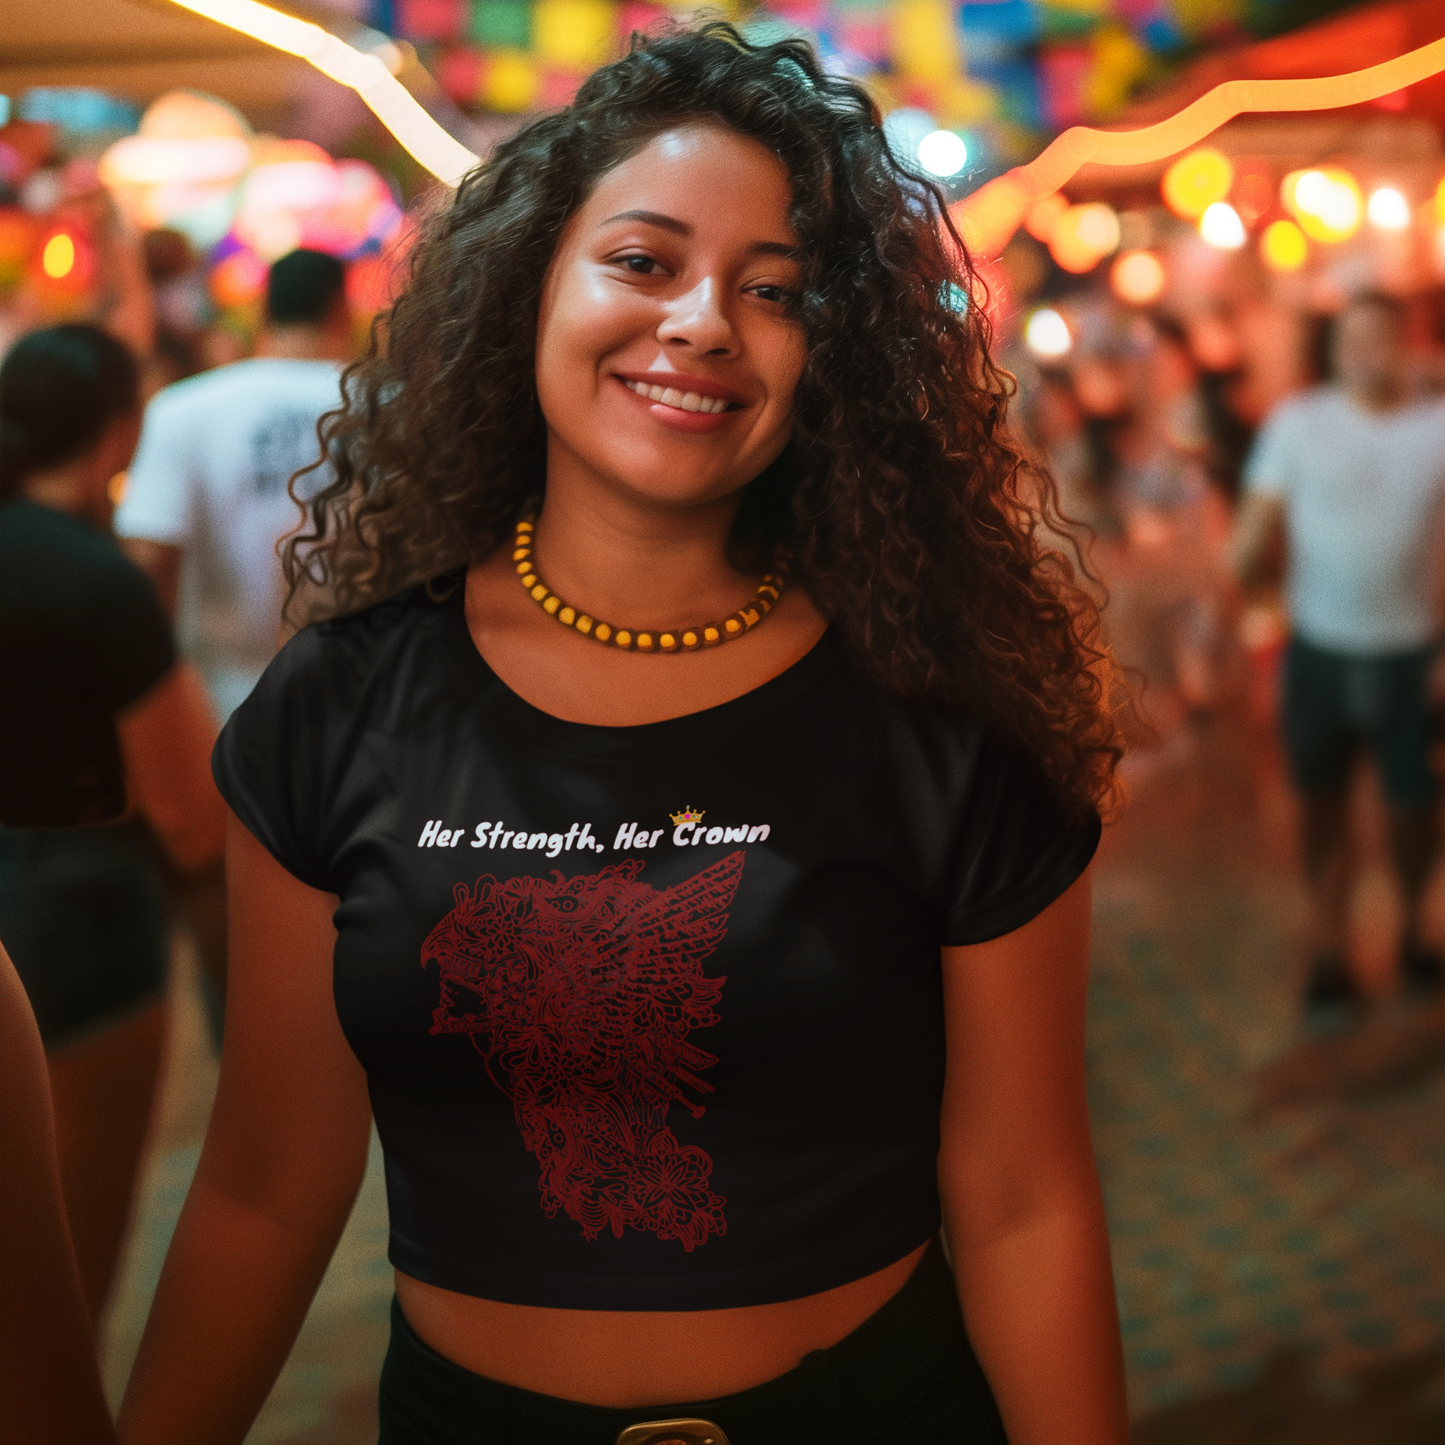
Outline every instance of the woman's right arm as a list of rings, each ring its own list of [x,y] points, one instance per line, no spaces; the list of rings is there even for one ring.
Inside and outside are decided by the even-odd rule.
[[[233,816],[227,830],[231,969],[220,1084],[198,1170],[170,1247],[118,1425],[126,1445],[240,1445],[286,1359],[360,1187],[368,1145],[370,1113],[364,1073],[341,1032],[332,997],[335,898],[296,881]]]

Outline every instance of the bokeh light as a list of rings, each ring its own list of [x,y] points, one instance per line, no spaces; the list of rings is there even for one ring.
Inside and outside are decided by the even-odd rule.
[[[1265,230],[1260,241],[1260,253],[1267,265],[1278,271],[1293,271],[1303,266],[1308,256],[1308,243],[1302,231],[1293,221],[1281,219],[1271,223]]]
[[[1120,245],[1120,227],[1117,213],[1107,203],[1093,202],[1070,207],[1056,220],[1049,242],[1050,255],[1061,268],[1073,274],[1082,274],[1092,269],[1106,256],[1112,254]]]
[[[1329,166],[1290,173],[1282,182],[1281,198],[1306,235],[1312,239],[1326,243],[1339,243],[1358,232],[1364,213],[1363,195],[1355,179],[1341,167]]]
[[[73,237],[68,232],[60,231],[51,236],[45,243],[42,252],[41,265],[45,275],[52,280],[60,280],[69,276],[75,267],[76,249]]]
[[[1247,239],[1247,232],[1237,211],[1228,202],[1218,201],[1209,206],[1200,218],[1199,231],[1203,239],[1210,245],[1220,249],[1233,250],[1243,247]]]
[[[918,143],[916,154],[920,165],[930,174],[942,178],[952,177],[963,169],[968,159],[967,145],[963,139],[953,131],[940,129],[931,132]]]
[[[1366,209],[1366,217],[1372,225],[1381,230],[1400,231],[1407,229],[1411,222],[1411,208],[1407,199],[1399,190],[1392,187],[1380,187],[1370,195]]]
[[[1044,244],[1049,242],[1059,218],[1069,209],[1069,202],[1061,192],[1054,192],[1031,204],[1025,213],[1023,224],[1026,231],[1034,239]]]
[[[1026,345],[1037,356],[1043,359],[1054,360],[1066,356],[1073,346],[1072,334],[1063,316],[1051,307],[1044,307],[1035,311],[1027,321],[1024,332]]]
[[[1161,192],[1167,206],[1181,218],[1195,220],[1201,217],[1210,206],[1225,199],[1228,195],[1234,180],[1234,168],[1229,159],[1213,147],[1199,147],[1183,156],[1167,169],[1161,183]]]
[[[1138,249],[1121,253],[1115,261],[1110,272],[1111,287],[1118,298],[1128,304],[1140,306],[1148,305],[1158,299],[1165,287],[1166,275],[1162,261],[1150,250]]]

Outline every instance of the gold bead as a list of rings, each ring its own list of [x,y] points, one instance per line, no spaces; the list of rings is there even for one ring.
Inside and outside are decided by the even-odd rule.
[[[748,629],[755,626],[760,619],[759,614],[756,610],[750,608],[742,610],[739,614],[740,619]]]
[[[619,629],[614,636],[614,644],[620,648],[626,649],[632,645],[632,634],[626,629]]]
[[[724,628],[729,635],[736,635],[743,630],[743,623],[736,617],[729,617],[723,624]]]
[[[720,640],[720,636],[719,629],[715,626],[709,626],[703,629],[703,641],[705,646],[709,646],[716,645]]]
[[[654,639],[650,633],[642,632],[637,634],[635,641],[635,645],[639,650],[646,651],[651,651],[654,644]]]
[[[533,590],[534,586],[538,585],[539,580],[535,573],[531,571],[529,566],[522,577],[522,584],[529,592]]]
[[[594,625],[594,620],[587,615],[583,614],[578,616],[575,624],[576,630],[586,636],[591,633]]]
[[[659,636],[658,641],[661,648],[665,651],[670,651],[675,649],[677,645],[677,639],[670,633],[664,633]]]
[[[536,600],[540,602],[548,595],[548,589],[545,584],[538,581],[530,590],[532,597]]]
[[[513,554],[513,561],[523,561],[531,557],[531,549],[527,547],[518,547]]]
[[[779,596],[778,590],[766,582],[758,588],[758,597],[769,596],[772,601],[777,601]]]
[[[764,599],[760,599],[754,604],[762,615],[766,615],[772,609],[772,603]]]
[[[561,598],[553,594],[545,597],[542,603],[543,610],[554,616],[561,604]]]
[[[690,630],[683,633],[682,638],[683,647],[687,650],[694,650],[699,644],[701,639],[695,631]]]
[[[612,635],[612,630],[609,624],[602,622],[597,623],[593,632],[593,636],[599,641],[605,643],[609,640]]]
[[[574,608],[570,606],[563,606],[557,614],[557,620],[565,625],[572,626],[577,619],[577,615]]]
[[[520,533],[531,533],[534,529],[534,523],[529,520],[524,520],[517,523],[517,531]]]

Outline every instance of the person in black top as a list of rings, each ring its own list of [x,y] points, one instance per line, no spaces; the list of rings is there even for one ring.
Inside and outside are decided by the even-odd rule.
[[[212,866],[221,848],[224,815],[204,766],[214,728],[198,678],[177,660],[169,629],[149,582],[109,538],[109,483],[131,457],[139,427],[138,369],[123,345],[96,327],[68,324],[32,333],[16,344],[0,366],[0,673],[7,689],[0,713],[0,935],[25,986],[48,1056],[65,1198],[88,1305],[97,1316],[114,1272],[154,1092],[164,1034],[169,918],[160,868],[137,823],[143,816],[175,866],[188,873]]]
[[[373,1116],[386,1154],[396,1301],[380,1400],[382,1442],[608,1445],[873,1441],[1120,1444],[1128,1432],[1105,1226],[1087,1128],[1082,1055],[1090,863],[1117,756],[1090,604],[1034,524],[1054,507],[1003,429],[1009,382],[992,364],[971,270],[936,189],[890,155],[874,104],[795,41],[756,47],[722,24],[647,39],[582,85],[572,105],[506,140],[426,225],[407,288],[322,434],[336,470],[289,547],[294,606],[310,616],[221,734],[212,768],[231,809],[232,979],[221,1087],[202,1163],[175,1236],[120,1421],[128,1442],[241,1441],[298,1328],[360,1181]]]

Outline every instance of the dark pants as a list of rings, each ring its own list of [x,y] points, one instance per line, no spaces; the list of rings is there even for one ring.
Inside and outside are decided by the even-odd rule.
[[[1284,661],[1283,733],[1293,781],[1305,797],[1322,797],[1344,792],[1360,749],[1368,748],[1376,760],[1387,804],[1397,812],[1415,812],[1431,807],[1438,788],[1429,763],[1431,732],[1426,686],[1433,648],[1375,655],[1353,655],[1320,648],[1295,637],[1290,643]]]
[[[731,1445],[875,1445],[884,1440],[916,1445],[1007,1445],[991,1390],[967,1338],[950,1268],[936,1239],[902,1290],[870,1318],[833,1347],[810,1354],[794,1370],[751,1389],[713,1400],[627,1409],[595,1407],[515,1388],[473,1373],[443,1358],[418,1338],[394,1302],[392,1336],[380,1383],[380,1445],[612,1445],[626,1427],[653,1420],[699,1417],[721,1426]]]
[[[160,998],[166,986],[169,954],[170,913],[159,867],[140,831],[127,824],[70,829],[0,829],[0,937],[24,985],[47,1049],[61,1047],[101,1030]]]

